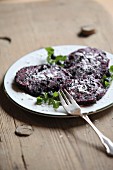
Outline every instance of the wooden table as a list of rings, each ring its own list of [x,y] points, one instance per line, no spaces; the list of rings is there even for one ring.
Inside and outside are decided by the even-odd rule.
[[[3,89],[3,77],[6,71],[10,66],[12,64],[23,55],[40,48],[54,45],[73,44],[85,45],[99,48],[113,53],[113,19],[112,8],[113,2],[109,0],[103,4],[102,0],[95,1],[81,0],[77,1],[71,0],[47,0],[28,2],[15,3],[8,1],[0,1],[0,81],[1,85],[0,92],[0,137],[0,170],[75,170],[113,170],[113,158],[106,155],[103,147],[94,131],[84,121],[79,118],[53,118],[36,115],[23,110],[11,102],[5,95]],[[96,126],[113,141],[113,106],[111,108],[96,114],[90,116],[91,119]],[[25,137],[20,137],[14,134],[16,127],[23,124],[32,126],[33,130],[34,130],[31,136]],[[78,36],[81,26],[88,24],[95,24],[97,32],[91,36],[84,38]]]

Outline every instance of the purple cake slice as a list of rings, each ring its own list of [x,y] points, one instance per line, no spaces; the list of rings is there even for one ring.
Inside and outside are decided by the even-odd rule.
[[[71,74],[66,71],[66,70],[59,66],[55,65],[52,66],[44,64],[44,65],[33,66],[25,67],[19,70],[16,74],[15,78],[15,82],[18,86],[19,87],[25,91],[33,96],[37,96],[44,92],[53,91],[58,91],[60,87],[65,81],[67,78],[71,76]]]
[[[100,80],[101,79],[96,79],[92,77],[88,77],[87,79],[73,79],[67,80],[65,86],[62,88],[66,88],[69,93],[71,94],[78,104],[83,105],[89,105],[95,103],[96,103],[96,101],[102,98],[106,92],[107,89],[103,86]]]
[[[88,75],[95,77],[97,79],[101,79],[104,73],[105,74],[108,70],[108,68],[109,60],[106,55],[106,53],[98,49],[94,48],[87,47],[87,48],[80,49],[76,51],[71,53],[68,57],[68,58],[65,62],[65,67],[74,77],[79,78],[87,78]]]
[[[103,97],[107,90],[108,89],[104,87],[102,83],[102,76],[108,72],[108,68],[109,60],[106,55],[106,53],[98,49],[94,48],[87,47],[87,48],[80,49],[71,53],[65,62],[65,68],[72,74],[73,78],[74,79],[67,80],[65,87],[68,91],[74,98],[77,102],[78,104],[85,105],[89,105],[93,103],[96,103],[96,101]]]

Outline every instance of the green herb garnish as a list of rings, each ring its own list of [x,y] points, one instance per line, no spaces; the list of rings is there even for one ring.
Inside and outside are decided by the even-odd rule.
[[[44,103],[48,103],[46,104],[51,105],[53,106],[53,108],[57,109],[60,105],[60,101],[58,92],[54,91],[56,92],[52,92],[44,93],[37,97],[37,104],[40,105]],[[67,56],[61,55],[55,56],[54,53],[54,49],[52,47],[48,47],[44,49],[47,51],[47,62],[50,64],[55,64],[59,65],[63,67],[64,66],[64,62],[67,58]]]
[[[113,65],[111,65],[109,70],[112,74],[113,72]]]
[[[37,104],[40,105],[42,104],[43,98],[39,96],[37,98]]]
[[[48,47],[46,48],[45,48],[48,54],[47,58],[47,62],[50,64],[53,64],[54,63],[52,58],[50,57],[54,56],[54,49],[52,47]]]
[[[113,79],[113,65],[111,65],[109,69],[107,74],[103,76],[102,81],[103,84],[106,88],[110,86]]]
[[[40,105],[44,103],[47,103],[49,105],[53,105],[53,108],[56,109],[60,106],[60,101],[58,92],[54,91],[56,92],[51,92],[45,93],[37,97],[37,104]]]
[[[54,49],[52,47],[49,47],[45,48],[48,54],[47,58],[47,62],[50,64],[55,64],[59,65],[63,67],[64,66],[64,62],[67,58],[67,56],[61,55],[55,56],[54,53]]]

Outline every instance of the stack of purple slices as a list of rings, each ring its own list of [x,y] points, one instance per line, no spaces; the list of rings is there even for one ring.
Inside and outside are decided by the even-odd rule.
[[[109,70],[108,68],[109,60],[106,55],[106,53],[100,50],[94,48],[86,47],[88,48],[80,49],[70,54],[69,55],[64,63],[64,68],[61,67],[57,65],[52,65],[46,64],[42,65],[25,67],[21,69],[16,73],[15,80],[16,85],[32,96],[37,96],[45,92],[54,91],[52,92],[57,91],[62,88],[66,88],[68,92],[72,95],[79,105],[87,105],[95,103],[98,100],[103,97],[107,90],[108,89],[104,87],[102,83],[102,78],[105,73],[106,75]]]

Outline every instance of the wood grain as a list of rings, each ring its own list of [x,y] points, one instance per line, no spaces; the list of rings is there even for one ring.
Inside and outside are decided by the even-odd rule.
[[[37,2],[50,1],[48,0],[0,0],[1,3],[18,3],[16,4],[20,3],[24,3]]]
[[[0,38],[0,63],[0,81],[1,85],[0,92],[0,105],[1,103],[0,112],[0,170],[54,170],[96,170],[113,170],[113,160],[105,154],[104,149],[94,132],[84,121],[79,118],[73,118],[65,119],[45,117],[32,114],[19,108],[7,98],[3,91],[3,77],[7,69],[18,59],[25,54],[37,49],[44,47],[55,45],[74,44],[85,45],[99,48],[113,53],[112,45],[113,41],[112,37],[113,33],[113,19],[101,5],[94,1],[82,0],[77,1],[71,0],[52,0],[52,1],[12,4],[0,3]],[[111,108],[94,115],[89,116],[91,119],[99,129],[113,141],[113,106]],[[97,31],[95,34],[87,38],[82,38],[78,37],[81,26],[88,24],[95,24]],[[33,134],[27,137],[19,137],[15,135],[15,127],[24,124],[32,126],[34,130]],[[3,39],[3,37],[8,37],[11,41],[10,44],[7,39]]]
[[[105,8],[105,11],[106,9],[113,18],[113,1],[111,0],[106,0],[108,1],[104,0],[96,0],[97,2]]]

